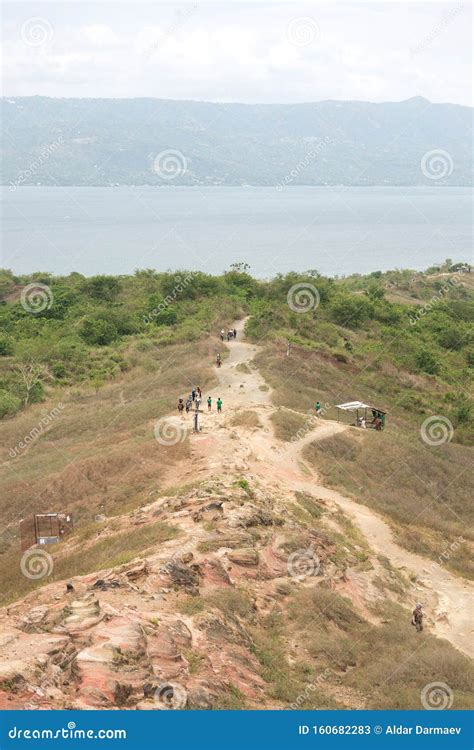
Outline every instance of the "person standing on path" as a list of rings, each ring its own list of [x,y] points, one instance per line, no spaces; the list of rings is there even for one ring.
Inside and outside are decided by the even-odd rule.
[[[418,602],[412,614],[412,623],[416,628],[417,632],[421,632],[423,629],[423,616],[422,605]]]
[[[208,411],[211,411],[212,407],[212,398],[210,395],[207,400]]]
[[[234,339],[238,338],[237,337],[237,330],[235,328],[233,329]]]
[[[217,412],[220,413],[222,412],[222,399],[219,397],[217,400],[216,405],[217,403]]]
[[[321,415],[321,411],[322,411],[320,402],[318,400],[315,405],[316,416],[320,417]]]

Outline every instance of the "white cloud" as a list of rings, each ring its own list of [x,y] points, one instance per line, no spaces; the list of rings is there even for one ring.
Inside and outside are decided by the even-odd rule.
[[[94,24],[92,25],[85,26],[79,31],[84,35],[85,39],[91,42],[93,46],[102,47],[115,47],[121,44],[118,35],[108,26],[103,24]]]
[[[244,4],[168,6],[146,3],[43,3],[39,0],[33,5],[10,3],[5,5],[3,90],[6,95],[95,96],[145,96],[251,102],[304,101],[332,98],[347,99],[398,100],[420,94],[434,101],[470,102],[471,81],[470,26],[471,10],[468,5],[455,14],[449,14],[449,5],[434,3],[349,3],[329,2],[318,4]],[[22,23],[32,16],[46,19],[55,31],[52,42],[43,46],[27,46],[21,36]],[[303,46],[292,44],[287,35],[288,24],[299,18],[313,18],[319,31],[315,38]],[[421,46],[422,52],[412,55]]]

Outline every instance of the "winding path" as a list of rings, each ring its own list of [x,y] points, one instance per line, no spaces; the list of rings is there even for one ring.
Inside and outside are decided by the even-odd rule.
[[[231,425],[233,416],[244,408],[257,413],[264,428],[246,433],[241,449],[233,446],[231,460],[245,451],[251,458],[253,471],[261,483],[268,486],[278,484],[289,492],[295,489],[307,490],[324,500],[331,501],[352,518],[363,534],[374,553],[384,555],[395,568],[415,573],[418,578],[418,597],[422,599],[429,594],[437,599],[435,616],[428,619],[430,629],[438,636],[446,639],[468,656],[474,657],[472,605],[474,586],[471,582],[455,575],[445,568],[422,556],[409,552],[394,541],[391,529],[383,518],[368,507],[346,497],[337,491],[323,486],[315,473],[302,459],[302,451],[306,445],[351,428],[326,420],[317,421],[315,428],[313,420],[308,420],[308,427],[302,438],[285,444],[274,437],[270,416],[274,410],[271,399],[271,391],[252,361],[259,350],[258,346],[246,342],[244,338],[245,320],[236,321],[237,340],[229,343],[230,354],[217,373],[225,409],[223,426]]]

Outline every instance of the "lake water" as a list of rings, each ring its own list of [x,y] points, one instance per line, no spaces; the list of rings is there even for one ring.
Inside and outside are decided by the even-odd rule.
[[[100,273],[121,274],[131,273],[137,268],[174,269],[194,269],[219,274],[235,261],[247,261],[254,276],[270,277],[280,271],[316,269],[329,276],[405,267],[421,270],[448,257],[469,262],[472,257],[472,191],[468,188],[446,188],[430,186],[407,188],[286,187],[280,191],[276,188],[180,187],[38,187],[2,188],[3,227],[1,265],[19,274],[40,270],[63,274],[75,271],[88,275]]]

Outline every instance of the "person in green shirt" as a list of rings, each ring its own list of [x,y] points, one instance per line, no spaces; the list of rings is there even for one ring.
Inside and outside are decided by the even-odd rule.
[[[318,418],[321,414],[321,405],[319,401],[317,401],[315,405],[316,416],[317,414]]]
[[[222,401],[220,397],[217,400],[217,409],[218,413],[221,413],[222,409]]]
[[[210,395],[207,400],[208,411],[211,411],[212,407],[212,398]]]

